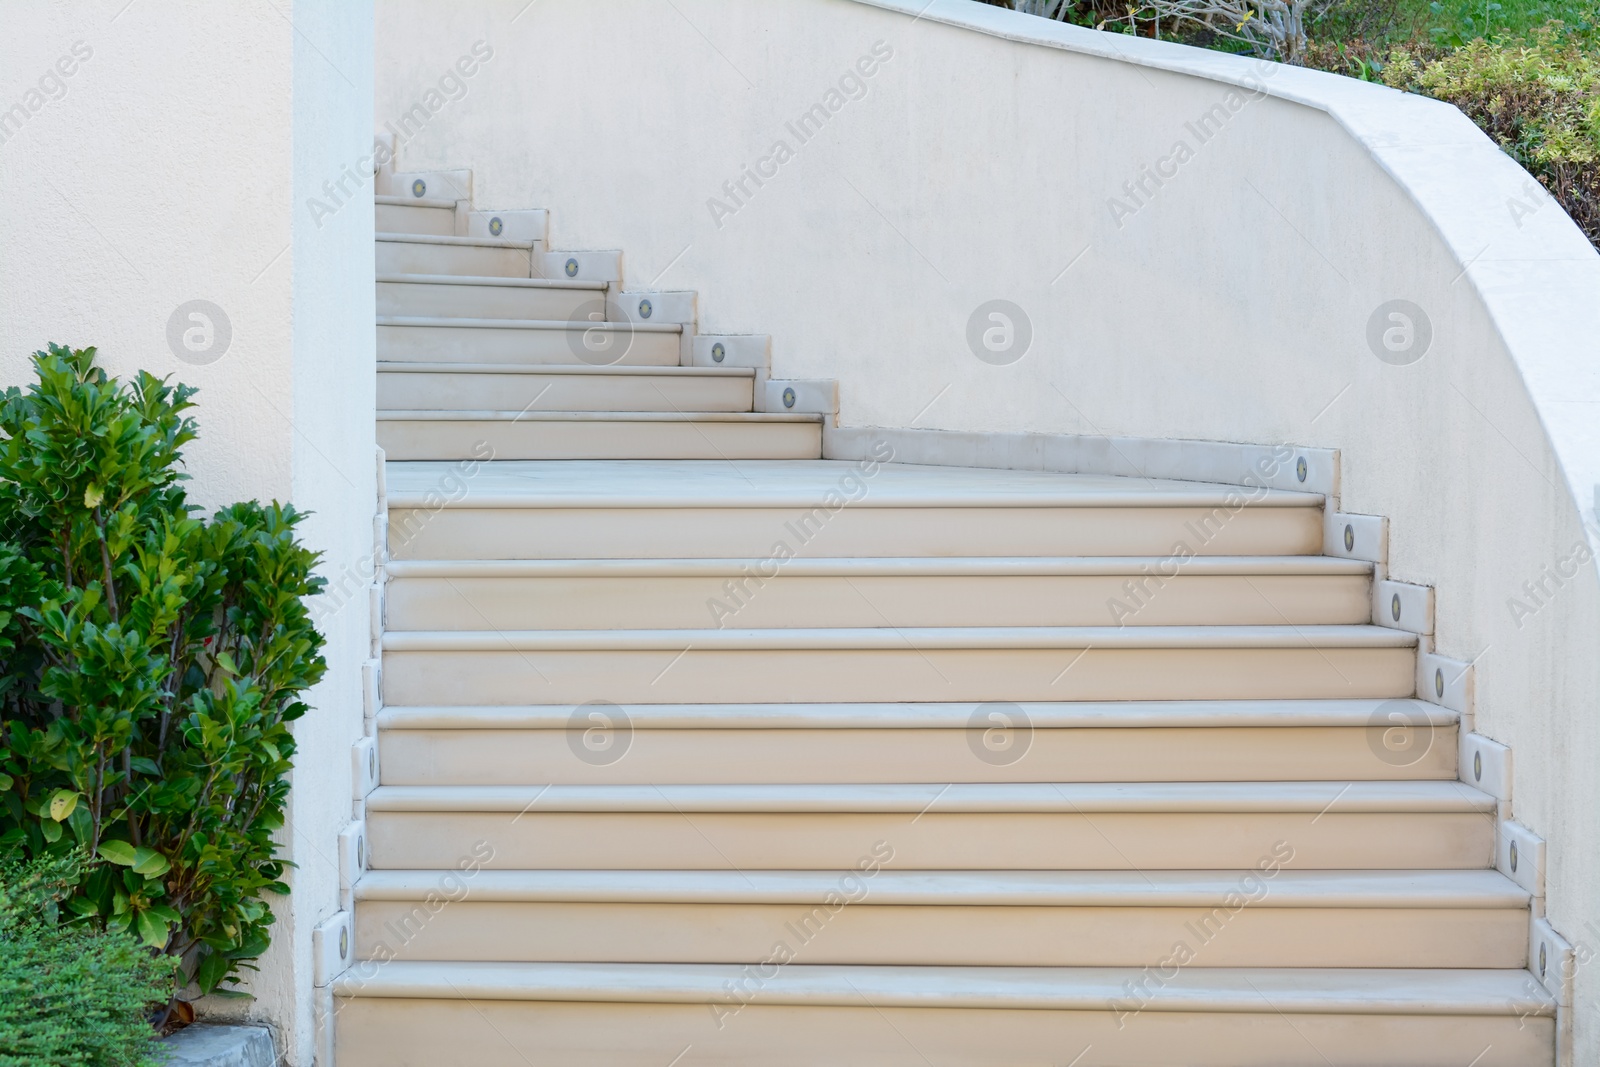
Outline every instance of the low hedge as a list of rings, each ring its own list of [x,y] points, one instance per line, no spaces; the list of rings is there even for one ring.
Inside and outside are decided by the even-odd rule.
[[[1457,106],[1538,180],[1595,243],[1600,246],[1600,57],[1583,48],[1577,39],[1560,35],[1558,26],[1550,26],[1523,42],[1491,42],[1479,38],[1451,51],[1428,45],[1396,48],[1382,70],[1383,82],[1393,87],[1430,96]]]
[[[0,868],[0,1067],[158,1067],[156,1036],[149,1017],[152,1007],[166,1004],[178,960],[155,954],[128,933],[104,931],[90,920],[64,921],[60,903],[73,892],[84,865],[77,855],[63,855],[24,864],[11,863]]]

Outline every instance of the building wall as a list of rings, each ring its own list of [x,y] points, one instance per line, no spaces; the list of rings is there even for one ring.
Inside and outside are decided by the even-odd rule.
[[[31,375],[27,356],[50,341],[99,348],[101,363],[118,376],[145,369],[197,386],[199,437],[186,451],[192,498],[209,509],[241,498],[280,499],[315,513],[302,528],[305,541],[326,554],[321,572],[335,580],[368,567],[374,506],[372,212],[357,206],[318,220],[304,201],[372,148],[373,9],[359,0],[249,0],[219,4],[174,0],[20,1],[6,5],[0,43],[0,109],[23,106],[0,130],[0,384],[24,384]],[[350,745],[361,733],[359,665],[367,654],[368,622],[364,589],[348,603],[331,599],[318,610],[331,670],[309,697],[314,710],[296,726],[300,749],[284,851],[295,863],[292,897],[273,903],[280,918],[249,1002],[220,1002],[211,1008],[274,1022],[290,1064],[311,1063],[310,930],[339,907],[334,835],[350,820]],[[209,348],[203,324],[179,315],[178,344],[169,343],[169,322],[180,307],[198,299],[213,305]]]
[[[1549,912],[1558,929],[1593,951],[1600,940],[1600,667],[1593,492],[1600,475],[1600,258],[1538,186],[1451,107],[1347,79],[1055,24],[956,0],[788,0],[778,5],[719,0],[378,1],[378,119],[403,113],[475,39],[493,43],[495,60],[400,149],[401,168],[472,167],[479,207],[552,209],[552,248],[622,248],[627,286],[699,290],[703,331],[772,333],[775,376],[839,378],[843,425],[1147,436],[1339,448],[1344,510],[1390,516],[1391,576],[1438,587],[1438,651],[1477,665],[1477,729],[1515,748],[1517,817],[1550,841]],[[980,359],[988,300],[1015,303],[1031,326],[1031,346],[1012,363]],[[1600,1057],[1600,979],[1586,966],[1577,974],[1579,1063]],[[1419,307],[1430,325],[1430,344],[1395,353],[1383,344],[1395,300]]]

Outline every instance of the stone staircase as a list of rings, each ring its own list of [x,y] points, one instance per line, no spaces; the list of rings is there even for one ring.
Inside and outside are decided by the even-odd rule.
[[[1323,556],[1323,497],[1200,483],[899,464],[886,440],[864,461],[822,459],[823,411],[781,410],[760,345],[695,337],[692,297],[621,292],[614,254],[549,252],[538,213],[471,213],[464,199],[429,199],[420,177],[378,199],[379,442],[387,453],[388,552],[376,787],[363,800],[351,967],[334,981],[338,1067],[582,1065],[1090,1065],[1482,1067],[1555,1063],[1555,1011],[1528,972],[1531,893],[1495,869],[1496,798],[1457,781],[1458,714],[1416,699],[1415,634],[1372,624],[1372,565]]]

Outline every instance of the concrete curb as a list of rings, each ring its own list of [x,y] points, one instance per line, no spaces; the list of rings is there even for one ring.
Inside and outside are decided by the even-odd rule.
[[[167,1067],[275,1067],[276,1057],[271,1032],[266,1026],[195,1024],[175,1033],[161,1042]]]

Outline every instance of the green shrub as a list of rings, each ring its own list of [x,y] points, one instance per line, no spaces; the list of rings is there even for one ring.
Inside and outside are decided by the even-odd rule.
[[[25,866],[10,864],[0,868],[0,1067],[156,1067],[155,1034],[148,1017],[151,1007],[165,1002],[171,991],[175,958],[156,955],[126,933],[99,931],[88,920],[59,924],[59,902],[81,880],[81,861],[74,855],[48,857]]]
[[[1563,39],[1557,27],[1548,27],[1523,43],[1495,43],[1479,39],[1448,52],[1433,48],[1400,48],[1392,55],[1382,75],[1390,86],[1435,97],[1457,106],[1538,180],[1562,205],[1592,240],[1600,244],[1600,59],[1570,38]]]
[[[86,867],[63,906],[181,960],[180,980],[205,992],[221,991],[266,948],[272,913],[263,894],[288,892],[272,834],[281,827],[295,742],[288,724],[306,711],[299,695],[322,676],[321,642],[302,601],[323,586],[312,570],[318,558],[293,536],[301,515],[290,507],[241,502],[200,521],[182,491],[181,448],[195,437],[190,390],[144,374],[120,384],[94,365],[94,351],[53,346],[33,357],[38,379],[25,393],[12,387],[0,399],[0,514],[9,520],[0,551],[0,851],[40,858],[82,852],[103,861]]]

